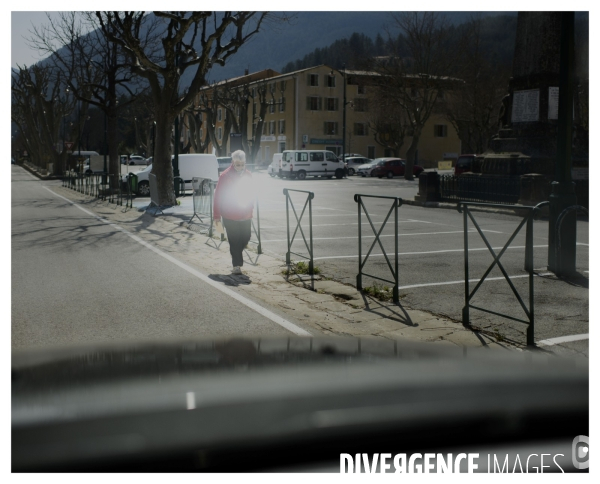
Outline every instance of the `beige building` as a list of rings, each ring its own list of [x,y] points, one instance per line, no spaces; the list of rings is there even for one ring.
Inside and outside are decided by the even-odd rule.
[[[270,163],[273,154],[288,149],[326,149],[342,155],[343,137],[343,86],[344,72],[323,65],[279,75],[270,70],[236,79],[254,76],[249,82],[249,87],[266,82],[272,103],[268,107],[265,115],[259,151],[255,163]],[[373,88],[368,83],[369,73],[355,71],[346,71],[346,130],[345,153],[358,153],[372,159],[393,154],[377,143],[369,124],[373,115],[371,108],[372,104]],[[435,162],[460,154],[460,141],[452,125],[441,114],[434,114],[429,118],[420,138],[418,152],[418,163],[424,166],[434,166]],[[248,116],[248,136],[252,134],[257,124],[257,107]],[[217,110],[215,126],[218,133],[222,131],[225,115]],[[404,157],[412,139],[406,136],[399,156]]]

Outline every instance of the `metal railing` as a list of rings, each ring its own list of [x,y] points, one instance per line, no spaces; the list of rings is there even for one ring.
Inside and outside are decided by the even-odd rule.
[[[465,327],[470,326],[470,308],[474,309],[515,321],[528,325],[526,334],[527,346],[535,346],[534,335],[535,320],[534,315],[534,281],[533,258],[533,221],[540,208],[550,203],[546,201],[539,204],[534,207],[528,206],[514,207],[528,212],[519,224],[502,249],[497,255],[470,211],[468,206],[481,206],[491,208],[498,208],[503,206],[499,204],[491,204],[472,202],[459,202],[457,208],[459,212],[463,214],[464,228],[464,257],[465,279],[465,298],[462,313],[462,322]],[[490,310],[472,305],[471,301],[489,274],[495,266],[499,268],[524,312],[528,320],[520,319]],[[524,269],[528,274],[528,286],[529,308],[525,304],[521,296],[510,279],[500,260],[500,259],[525,224],[526,226],[525,259]],[[468,218],[470,218],[472,222],[492,256],[494,260],[471,292],[469,288]]]
[[[257,245],[257,253],[262,254],[261,234],[260,229],[260,216],[258,196],[255,197],[256,217],[256,225],[253,218],[251,222],[253,232],[256,237],[256,240],[251,240],[248,242]]]
[[[461,201],[488,202],[502,204],[516,204],[520,196],[520,177],[487,176],[485,175],[439,175],[439,192],[442,200],[451,201]]]
[[[287,243],[286,262],[289,266],[291,263],[291,255],[293,254],[305,259],[309,259],[309,274],[313,276],[314,272],[313,232],[312,227],[312,200],[314,197],[314,193],[309,191],[295,190],[284,188],[283,193],[286,198],[286,212],[287,234]],[[308,257],[302,254],[296,253],[291,251],[292,246],[298,229],[299,229],[306,248],[308,251]],[[300,217],[298,216],[289,192],[302,193],[308,194],[306,198]],[[309,241],[308,243],[301,225],[302,218],[308,205],[309,211]],[[296,227],[291,238],[290,237],[289,209],[290,204],[296,220]]]
[[[362,279],[363,275],[385,282],[393,283],[393,303],[399,303],[399,292],[398,288],[399,284],[398,263],[398,209],[402,204],[402,199],[398,197],[380,196],[358,194],[354,194],[354,200],[358,205],[358,245],[359,243],[358,273],[356,278],[358,290],[363,290]],[[394,279],[392,281],[367,273],[363,270],[376,243],[378,243]],[[394,201],[378,231],[376,230],[369,214],[363,202],[363,198],[389,199]],[[395,255],[393,268],[381,241],[380,236],[393,210],[394,214],[394,255]],[[363,209],[375,236],[375,238],[364,259],[362,259],[362,211]]]
[[[188,223],[192,223],[193,219],[197,218],[202,225],[206,225],[209,238],[213,236],[213,226],[214,222],[213,215],[214,191],[217,183],[207,178],[198,178],[194,177],[192,180],[192,196],[193,214]],[[209,223],[204,222],[204,219],[208,219]]]

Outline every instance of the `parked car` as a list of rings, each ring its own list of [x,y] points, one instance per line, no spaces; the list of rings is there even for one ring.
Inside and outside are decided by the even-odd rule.
[[[363,157],[347,157],[345,161],[348,175],[351,176],[356,173],[357,169],[364,165],[372,162],[373,160]]]
[[[359,167],[356,171],[357,175],[360,175],[364,177],[369,176],[375,176],[373,175],[373,171],[381,162],[382,164],[384,159],[380,158],[374,160],[370,163],[365,164]]]
[[[144,157],[137,155],[133,155],[129,157],[128,165],[147,165],[146,160]]]
[[[384,175],[388,178],[392,178],[395,176],[404,176],[405,172],[405,160],[398,158],[381,158],[382,163],[379,163],[376,168],[372,171],[371,176],[376,176],[381,179]],[[417,177],[423,170],[422,166],[414,165],[413,168],[413,176]]]
[[[208,178],[214,181],[218,181],[218,165],[216,157],[211,154],[180,154],[178,157],[178,167],[180,175],[184,182],[185,190],[192,190],[192,178]],[[152,172],[152,163],[142,170],[136,173],[137,179],[137,194],[140,196],[150,196],[149,174]],[[123,183],[127,183],[127,179],[128,175],[123,175],[121,179]],[[172,155],[172,164],[174,158]]]
[[[474,154],[466,154],[464,155],[460,155],[458,159],[454,168],[454,174],[459,175],[466,172],[471,172],[473,168],[473,163],[475,159],[476,155]]]
[[[146,159],[146,165],[148,165],[152,164],[153,160],[153,157],[150,157]]]
[[[363,155],[362,154],[354,153],[347,153],[343,155],[340,155],[340,158],[345,160],[351,157],[363,157]]]
[[[217,157],[218,166],[218,170],[219,174],[221,173],[228,168],[231,164],[232,158],[230,157],[219,157],[218,159]]]

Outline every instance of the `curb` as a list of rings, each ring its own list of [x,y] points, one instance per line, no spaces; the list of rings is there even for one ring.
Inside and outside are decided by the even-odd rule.
[[[28,172],[36,177],[41,180],[62,180],[62,177],[54,176],[55,175],[45,176],[41,175],[39,172],[31,168],[25,164],[24,163],[22,164],[17,164],[17,166],[19,166],[23,168]]]

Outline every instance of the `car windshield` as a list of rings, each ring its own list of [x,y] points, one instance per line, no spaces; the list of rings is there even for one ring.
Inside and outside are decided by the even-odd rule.
[[[578,472],[585,464],[590,423],[589,344],[589,290],[590,274],[587,11],[574,12],[577,69],[574,102],[561,86],[563,103],[575,102],[572,139],[557,134],[564,109],[558,109],[558,47],[568,35],[571,11],[487,12],[473,24],[477,12],[400,12],[406,4],[392,4],[396,12],[376,11],[302,11],[294,15],[272,12],[109,11],[92,14],[94,32],[79,31],[79,12],[62,12],[48,30],[33,24],[33,46],[51,60],[11,71],[11,151],[17,162],[10,167],[10,239],[5,235],[5,313],[10,316],[11,372],[10,452],[11,472],[46,473],[141,473],[221,473],[310,473],[387,471],[403,474],[506,468],[532,472]],[[493,114],[482,127],[469,105]],[[573,156],[554,156],[565,139]],[[310,50],[338,41],[328,54]],[[119,163],[119,154],[141,152]],[[463,49],[463,34],[474,36]],[[554,182],[554,172],[570,176]]]

